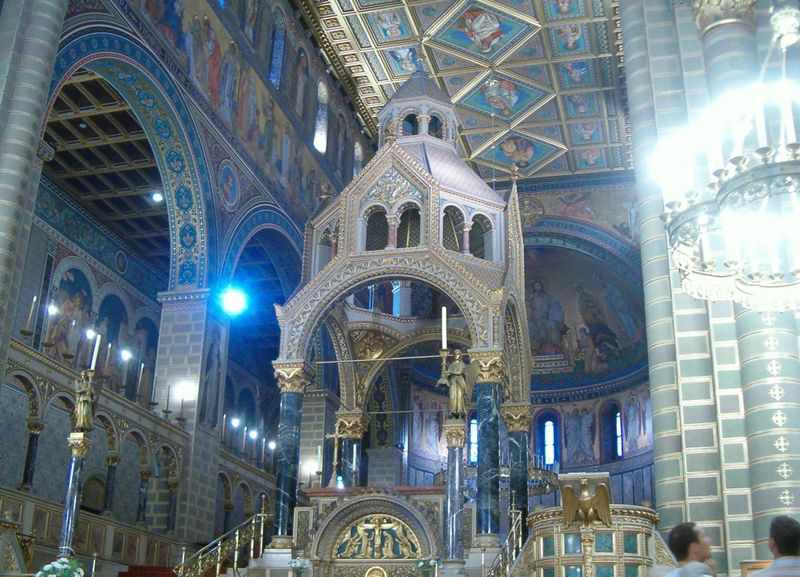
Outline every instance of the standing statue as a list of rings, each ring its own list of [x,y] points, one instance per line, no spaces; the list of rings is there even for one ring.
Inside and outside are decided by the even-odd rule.
[[[472,395],[472,388],[469,384],[469,378],[470,374],[469,367],[462,359],[462,350],[456,349],[453,354],[453,359],[444,370],[441,381],[444,385],[444,380],[449,390],[449,418],[465,418],[467,415],[467,404]]]
[[[96,401],[92,380],[87,371],[84,371],[78,380],[77,385],[76,398],[74,410],[74,432],[90,432],[93,428],[93,424]]]

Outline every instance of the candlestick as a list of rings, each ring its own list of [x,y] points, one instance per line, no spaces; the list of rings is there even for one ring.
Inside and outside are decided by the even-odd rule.
[[[321,471],[322,469],[322,446],[318,444],[317,449],[317,471]]]
[[[106,355],[104,361],[104,368],[107,373],[107,370],[109,366],[111,354],[112,344],[113,343],[109,342],[106,351]]]
[[[95,344],[91,363],[90,370],[94,371],[96,369],[97,361],[99,354],[100,347],[102,335],[98,333],[95,338]]]
[[[446,306],[442,306],[441,311],[441,334],[442,350],[447,350],[447,310]]]
[[[141,382],[142,380],[145,363],[140,361],[140,365],[137,380],[136,387],[135,396],[138,400],[139,394],[140,396]]]
[[[33,320],[35,313],[36,305],[38,296],[34,294],[25,327],[23,334],[29,335],[33,335]]]
[[[247,425],[245,425],[243,430],[242,445],[242,454],[246,453],[246,449],[247,429],[248,429]]]
[[[165,405],[165,413],[169,414],[169,404],[171,393],[171,385],[168,385],[166,398]]]

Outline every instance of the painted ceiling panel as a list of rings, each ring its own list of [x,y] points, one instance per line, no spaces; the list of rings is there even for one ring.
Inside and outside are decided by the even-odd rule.
[[[621,49],[617,36],[617,0],[403,0],[302,0],[306,14],[310,15],[328,57],[339,59],[359,87],[358,96],[374,117],[404,80],[415,70],[419,59],[457,106],[461,124],[460,149],[484,176],[502,178],[514,170],[529,176],[629,169],[628,133],[620,89]]]

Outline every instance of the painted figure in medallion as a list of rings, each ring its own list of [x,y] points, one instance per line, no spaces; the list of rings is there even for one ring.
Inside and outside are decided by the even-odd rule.
[[[490,53],[493,49],[496,43],[502,38],[503,34],[499,18],[494,14],[479,8],[473,8],[464,12],[460,25],[460,28],[473,43],[478,50],[483,53]]]
[[[491,80],[482,85],[480,89],[490,106],[498,111],[504,116],[509,117],[514,114],[515,108],[519,101],[519,92],[516,85],[512,82],[504,79],[498,80]]]

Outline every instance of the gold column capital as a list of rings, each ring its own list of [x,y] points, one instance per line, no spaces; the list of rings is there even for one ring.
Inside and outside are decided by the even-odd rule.
[[[119,453],[115,452],[109,452],[106,457],[106,466],[114,466],[118,465],[120,461],[120,457]]]
[[[339,438],[357,440],[361,440],[368,429],[369,420],[367,416],[360,412],[358,413],[347,413],[337,414],[336,421],[336,436]]]
[[[445,435],[448,448],[463,448],[466,443],[466,422],[462,419],[448,419],[443,426],[443,430]]]
[[[502,351],[496,350],[491,351],[469,351],[470,364],[474,364],[477,368],[476,375],[476,383],[494,383],[503,384],[506,378],[505,364]]]
[[[88,453],[90,446],[90,440],[88,434],[85,432],[71,432],[68,438],[68,444],[71,450],[73,458],[85,458]]]
[[[692,7],[695,15],[697,27],[702,36],[713,27],[732,22],[743,22],[751,25],[755,25],[754,8],[757,0],[692,0]]]
[[[522,403],[518,404],[507,403],[502,405],[501,409],[501,413],[507,428],[508,432],[529,432],[531,424],[531,405]]]
[[[27,429],[29,433],[37,435],[43,431],[44,427],[44,422],[37,418],[29,418],[27,421]]]
[[[274,374],[281,393],[303,393],[305,389],[311,382],[311,375],[304,361],[297,362],[273,362]]]

